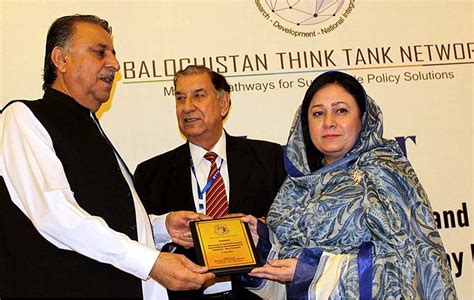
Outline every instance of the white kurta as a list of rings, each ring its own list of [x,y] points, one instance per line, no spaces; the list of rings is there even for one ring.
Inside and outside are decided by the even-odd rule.
[[[138,242],[130,239],[127,235],[111,229],[101,217],[91,215],[80,207],[76,201],[67,179],[61,162],[56,155],[50,135],[24,103],[17,102],[9,106],[0,116],[0,174],[4,179],[13,202],[32,222],[42,236],[60,249],[71,250],[98,261],[110,264],[141,279],[144,299],[167,299],[166,289],[148,276],[160,252],[155,247],[159,249],[171,239],[166,229],[165,222],[166,215],[158,216],[148,216],[136,192],[131,179],[122,161],[117,157],[122,172],[130,187],[134,203],[138,236]],[[153,233],[155,238],[156,245],[154,244]]]

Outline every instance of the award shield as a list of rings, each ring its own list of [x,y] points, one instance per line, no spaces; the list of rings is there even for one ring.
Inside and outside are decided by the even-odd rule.
[[[238,218],[226,218],[222,219],[207,220],[191,222],[190,227],[199,264],[208,267],[209,271],[217,275],[225,275],[239,273],[246,273],[256,267],[261,266],[261,264],[256,253],[252,238],[247,224]]]

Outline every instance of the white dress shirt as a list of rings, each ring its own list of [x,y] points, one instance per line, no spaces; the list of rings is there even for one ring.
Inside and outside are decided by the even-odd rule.
[[[171,240],[166,228],[165,221],[166,216],[148,216],[136,192],[131,179],[122,161],[118,159],[123,174],[132,192],[136,216],[138,242],[130,239],[127,235],[111,229],[101,217],[91,215],[80,207],[76,201],[67,179],[61,162],[56,155],[50,135],[29,109],[20,101],[9,106],[0,116],[0,174],[4,179],[12,201],[32,222],[42,236],[60,249],[71,250],[101,262],[110,264],[141,279],[144,299],[167,299],[166,289],[148,276],[160,252],[155,247],[159,249]],[[155,238],[156,245],[154,244],[153,233]]]
[[[195,170],[195,175],[191,169],[191,178],[193,195],[196,211],[201,213],[206,214],[206,207],[205,205],[206,193],[204,193],[202,199],[199,198],[198,187],[202,190],[206,184],[211,167],[211,162],[204,157],[208,150],[196,145],[189,143],[191,156]],[[223,179],[227,196],[227,200],[229,201],[229,193],[230,189],[228,168],[226,150],[226,137],[224,131],[223,131],[220,138],[214,147],[210,151],[215,152],[217,155],[216,162],[218,169],[220,165],[220,173]],[[223,282],[218,282],[206,288],[203,293],[206,294],[211,294],[228,291],[232,289],[231,281],[221,281]]]
[[[198,183],[201,191],[207,183],[208,176],[211,168],[211,162],[204,158],[205,155],[208,151],[199,146],[189,143],[190,152],[196,174],[195,175],[191,169],[191,176],[192,188],[196,211],[205,214],[206,210],[205,201],[206,197],[206,193],[203,194],[203,199],[199,199],[198,188]],[[218,169],[220,165],[220,173],[223,179],[228,200],[229,198],[229,180],[226,150],[226,139],[225,134],[223,131],[217,143],[210,151],[211,151],[217,154],[216,162]]]

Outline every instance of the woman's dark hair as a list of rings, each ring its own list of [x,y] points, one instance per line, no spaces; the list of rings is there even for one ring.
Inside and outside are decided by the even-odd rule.
[[[314,95],[321,89],[330,84],[337,84],[343,88],[354,97],[361,113],[361,118],[366,110],[366,94],[361,84],[353,77],[345,73],[337,71],[329,71],[318,76],[311,84],[306,93],[302,103],[301,114],[302,131],[306,150],[308,163],[311,171],[312,172],[322,167],[322,160],[324,156],[314,145],[310,136],[308,120],[308,112],[310,103]]]
[[[112,33],[112,29],[109,25],[107,21],[96,16],[92,15],[83,15],[75,14],[77,15],[65,16],[57,19],[50,27],[47,35],[46,48],[44,60],[43,89],[44,91],[53,84],[57,77],[56,68],[51,59],[51,55],[54,48],[57,46],[65,47],[72,37],[74,33],[74,25],[78,23],[86,23],[95,24],[102,27],[110,34]]]

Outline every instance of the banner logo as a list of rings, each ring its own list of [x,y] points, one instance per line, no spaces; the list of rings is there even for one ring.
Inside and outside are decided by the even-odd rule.
[[[342,25],[349,16],[355,7],[355,0],[255,0],[256,7],[265,19],[271,23],[274,28],[296,37],[315,37],[318,35],[323,35],[331,32]]]

